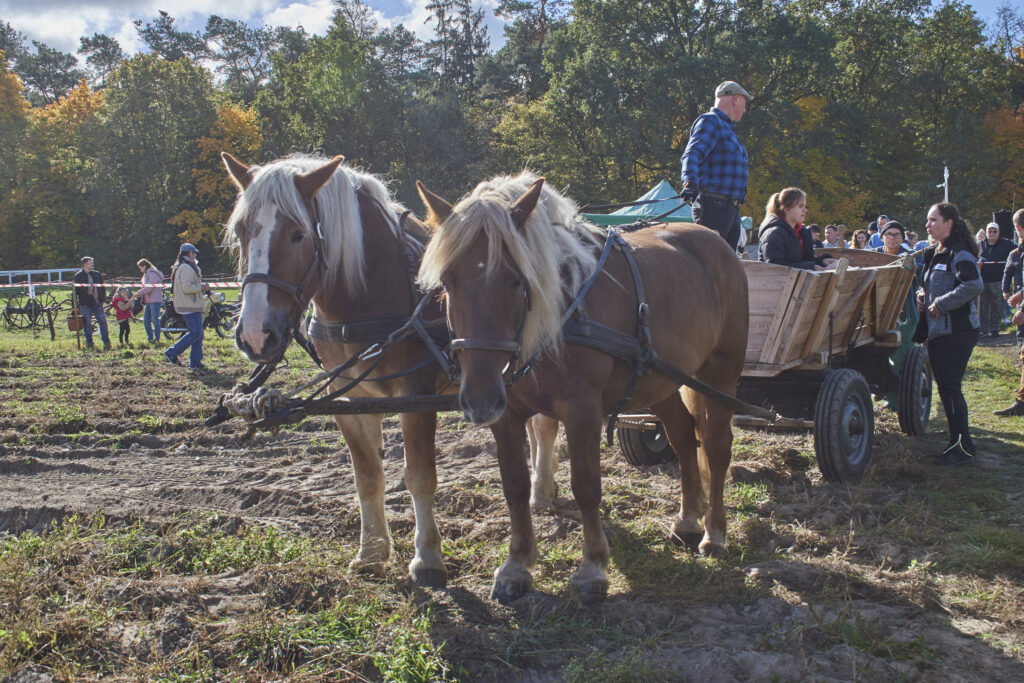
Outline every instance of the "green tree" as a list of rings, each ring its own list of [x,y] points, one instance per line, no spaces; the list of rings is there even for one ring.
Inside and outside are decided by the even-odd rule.
[[[69,92],[84,75],[77,67],[77,60],[74,56],[49,47],[38,41],[32,41],[35,51],[21,54],[16,61],[16,70],[24,84],[29,100],[36,106],[52,103]]]
[[[94,87],[101,87],[108,76],[124,59],[125,55],[119,43],[114,39],[104,34],[94,33],[92,37],[81,37],[78,54],[84,56],[89,67],[90,84]]]
[[[154,261],[172,255],[177,246],[179,228],[169,221],[186,209],[204,205],[196,195],[192,170],[200,166],[200,150],[196,142],[213,128],[217,117],[215,95],[211,73],[187,60],[167,61],[154,54],[144,54],[124,61],[107,80],[101,131],[83,143],[87,157],[95,159],[94,172],[84,177],[91,209],[96,217],[96,227],[84,246],[107,256],[104,260],[128,272],[139,257],[146,256]]]
[[[175,19],[161,9],[158,15],[154,20],[143,24],[142,20],[134,20],[133,23],[139,36],[150,50],[155,54],[169,61],[175,61],[182,58],[197,61],[208,56],[209,51],[200,34],[180,31],[175,28]]]

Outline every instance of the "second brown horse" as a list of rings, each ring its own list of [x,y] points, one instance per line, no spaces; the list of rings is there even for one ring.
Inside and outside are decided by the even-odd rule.
[[[571,466],[571,486],[582,515],[584,538],[582,564],[570,579],[584,601],[600,600],[607,596],[609,549],[600,518],[600,444],[602,420],[626,392],[635,371],[632,364],[585,345],[564,343],[561,318],[572,300],[596,267],[604,236],[594,226],[578,221],[576,204],[545,186],[542,178],[527,173],[485,181],[454,207],[421,185],[419,190],[429,210],[427,222],[438,226],[420,268],[420,285],[444,288],[446,305],[461,371],[460,404],[468,421],[491,426],[495,438],[503,486],[510,513],[511,537],[509,557],[496,572],[491,597],[506,603],[529,592],[538,551],[529,506],[530,479],[524,452],[527,419],[539,412],[564,422]],[[735,395],[747,345],[748,301],[746,277],[734,253],[716,233],[698,225],[658,225],[626,234],[646,290],[652,346],[667,363],[730,395]],[[731,408],[684,388],[660,374],[640,375],[624,411],[648,408],[660,418],[680,463],[681,510],[672,527],[673,537],[710,554],[724,550],[726,528],[723,489],[732,453]],[[625,256],[614,249],[579,309],[586,318],[629,335],[636,334],[638,298]],[[533,370],[506,389],[507,372],[536,356]]]

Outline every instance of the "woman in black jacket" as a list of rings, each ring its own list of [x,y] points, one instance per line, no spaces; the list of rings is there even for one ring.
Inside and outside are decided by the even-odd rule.
[[[813,235],[802,225],[806,215],[806,195],[800,188],[790,187],[772,195],[768,200],[765,218],[758,232],[759,252],[759,260],[779,265],[810,270],[825,270],[834,260],[825,256],[814,258]]]
[[[962,382],[970,357],[978,340],[980,323],[978,312],[977,299],[983,288],[977,261],[979,250],[977,243],[955,205],[944,202],[932,206],[928,212],[926,228],[937,245],[926,250],[924,256],[923,286],[917,294],[917,308],[921,315],[913,341],[927,341],[928,356],[947,420],[949,431],[949,442],[946,449],[932,459],[939,465],[965,465],[973,463],[976,450],[970,435],[967,404],[962,391]]]

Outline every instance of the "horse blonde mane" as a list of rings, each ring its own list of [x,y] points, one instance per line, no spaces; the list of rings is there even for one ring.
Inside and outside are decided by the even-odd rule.
[[[510,207],[539,177],[528,170],[516,176],[501,176],[481,183],[455,206],[452,213],[436,231],[425,252],[417,281],[425,290],[440,287],[442,274],[483,234],[488,242],[488,272],[495,272],[506,253],[529,287],[531,306],[524,323],[522,347],[525,358],[544,351],[557,356],[562,349],[561,316],[595,266],[597,257],[592,248],[603,243],[603,235],[598,228],[580,219],[577,204],[545,184],[538,202],[522,229],[517,228],[511,218]]]
[[[354,169],[343,162],[315,196],[316,219],[320,223],[324,241],[325,282],[335,281],[340,272],[348,291],[358,292],[364,289],[366,260],[363,245],[363,233],[355,188],[360,188],[374,197],[383,206],[393,211],[388,221],[391,231],[398,229],[396,215],[405,208],[393,201],[384,182],[376,176]],[[302,227],[310,239],[316,238],[316,224],[312,222],[295,184],[296,176],[315,170],[331,160],[325,156],[293,154],[261,166],[250,166],[252,182],[238,197],[224,231],[223,244],[236,252],[242,236],[253,237],[259,231],[259,224],[252,220],[266,203],[272,203],[278,211]]]

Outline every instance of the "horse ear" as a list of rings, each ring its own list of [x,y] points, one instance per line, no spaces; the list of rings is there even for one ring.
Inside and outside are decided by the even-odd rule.
[[[320,167],[301,175],[295,176],[295,184],[302,197],[307,200],[311,200],[320,189],[327,183],[338,167],[344,160],[344,156],[338,155]]]
[[[521,230],[530,214],[535,208],[540,197],[545,178],[541,177],[536,180],[525,193],[518,198],[513,204],[510,209],[511,214],[514,224]]]
[[[416,186],[420,196],[426,207],[428,212],[425,221],[428,225],[437,226],[444,222],[451,214],[453,210],[452,205],[442,198],[428,190],[421,181],[416,180]]]
[[[228,171],[232,178],[238,186],[240,190],[244,191],[252,183],[252,177],[250,168],[227,152],[222,152],[221,157]]]

